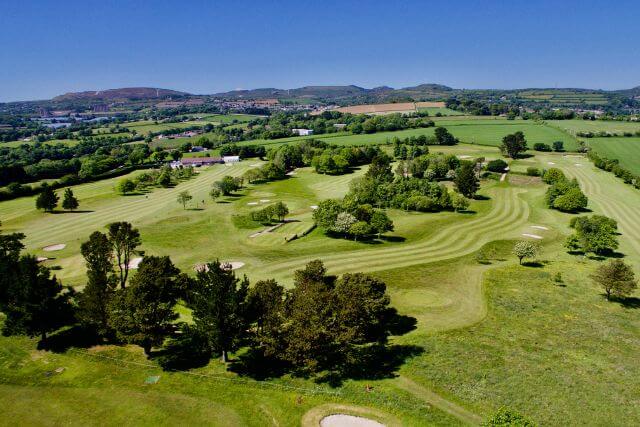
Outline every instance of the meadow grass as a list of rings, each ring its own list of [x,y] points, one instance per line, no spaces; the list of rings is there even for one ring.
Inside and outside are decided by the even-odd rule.
[[[572,119],[574,120],[549,120],[545,122],[550,125],[576,136],[577,132],[591,132],[595,133],[601,131],[621,134],[625,132],[635,132],[640,131],[640,122],[616,121],[594,120]]]
[[[607,158],[619,160],[620,165],[634,173],[640,175],[640,138],[636,137],[607,137],[605,138],[591,138],[587,140],[587,145],[594,150],[600,155]]]

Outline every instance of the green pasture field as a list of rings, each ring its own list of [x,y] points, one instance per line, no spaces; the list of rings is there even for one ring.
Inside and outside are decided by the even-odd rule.
[[[435,114],[440,113],[446,116],[458,116],[465,115],[465,113],[447,108],[445,107],[422,107],[417,109],[419,110],[417,111],[424,112],[428,112],[430,116],[435,116]]]
[[[575,119],[571,120],[549,120],[545,122],[550,125],[573,135],[575,135],[579,132],[591,132],[595,133],[601,131],[621,134],[625,132],[630,132],[634,133],[640,131],[640,122],[616,121],[590,120]]]
[[[587,145],[604,157],[612,159],[618,159],[622,166],[636,174],[640,174],[640,138],[636,137],[608,137],[604,138],[591,138],[587,140]]]
[[[420,213],[388,210],[396,229],[385,239],[372,243],[329,238],[319,230],[286,244],[285,237],[311,226],[312,206],[324,199],[344,196],[352,179],[365,173],[365,167],[343,176],[318,175],[309,168],[298,169],[288,180],[250,186],[216,203],[207,198],[211,184],[225,175],[237,176],[263,163],[251,158],[233,166],[217,165],[199,170],[197,176],[174,187],[138,195],[120,196],[112,189],[119,178],[74,186],[84,212],[47,214],[35,210],[33,197],[0,202],[3,231],[25,231],[28,253],[55,258],[46,262],[64,282],[81,288],[85,279],[79,247],[89,234],[116,220],[131,221],[141,232],[145,254],[168,255],[183,270],[192,274],[195,264],[215,259],[245,262],[237,272],[253,280],[273,277],[290,287],[293,272],[311,259],[322,259],[331,274],[366,271],[386,281],[393,307],[416,320],[416,328],[407,335],[392,337],[391,343],[402,361],[390,377],[379,379],[348,379],[337,388],[308,379],[285,376],[262,381],[236,375],[214,359],[207,366],[185,372],[162,372],[154,359],[146,360],[140,348],[132,346],[106,346],[72,349],[56,353],[36,350],[36,341],[21,337],[0,337],[0,400],[13,402],[0,415],[1,422],[27,424],[121,424],[133,420],[141,424],[178,424],[318,426],[317,419],[331,413],[352,413],[380,420],[387,425],[477,425],[501,406],[513,408],[542,425],[637,425],[640,418],[640,366],[638,362],[640,319],[635,308],[605,301],[588,276],[603,261],[569,255],[562,246],[571,216],[544,207],[545,186],[540,180],[510,173],[504,181],[483,180],[480,199],[472,201],[469,213]],[[637,191],[608,173],[596,169],[584,156],[568,153],[531,153],[535,156],[511,162],[512,171],[556,166],[577,179],[589,199],[589,210],[616,218],[621,234],[620,252],[640,273],[640,200]],[[290,207],[290,222],[274,232],[257,235],[264,227],[242,219],[252,211],[279,200]],[[544,249],[536,266],[519,266],[511,252],[513,241],[527,238],[523,234],[538,234]],[[501,157],[496,147],[462,144],[452,147],[429,147],[433,151],[490,159]],[[178,193],[187,190],[195,197],[185,211],[176,199]],[[44,252],[41,247],[58,243],[68,244],[61,252]],[[160,375],[158,384],[144,385],[145,377]],[[556,272],[561,272],[563,284],[553,282]]]

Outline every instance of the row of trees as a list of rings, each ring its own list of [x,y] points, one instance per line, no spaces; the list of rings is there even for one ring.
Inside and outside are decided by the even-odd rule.
[[[166,346],[161,362],[165,367],[174,369],[202,358],[206,360],[219,354],[226,363],[229,353],[244,348],[259,360],[258,365],[280,364],[300,373],[334,372],[349,364],[367,348],[384,346],[394,327],[396,314],[390,306],[385,284],[379,280],[361,273],[329,276],[321,260],[312,261],[304,268],[295,272],[294,287],[288,290],[271,279],[257,281],[252,287],[246,277],[238,279],[229,265],[214,261],[199,269],[195,278],[182,273],[167,257],[145,256],[130,280],[122,266],[128,264],[128,256],[140,243],[139,232],[128,223],[110,224],[108,233],[94,232],[80,248],[87,267],[87,285],[80,294],[64,286],[31,256],[21,255],[23,234],[0,235],[0,309],[6,316],[2,330],[7,335],[22,334],[41,337],[43,345],[47,340],[47,334],[67,325],[77,324],[106,342],[139,344],[149,356],[154,347]],[[193,320],[190,324],[180,323],[176,305],[181,302],[190,309]]]
[[[369,204],[362,204],[354,203],[353,200],[341,200],[329,199],[321,202],[314,211],[313,216],[315,223],[327,232],[342,236],[351,236],[355,240],[375,234],[379,237],[384,233],[389,231],[393,231],[393,223],[384,211],[375,209]]]
[[[617,177],[623,180],[627,184],[631,185],[640,190],[640,176],[621,166],[618,159],[609,159],[601,156],[591,149],[588,153],[589,158],[597,168],[613,173]]]
[[[36,199],[36,209],[43,210],[46,212],[53,212],[56,208],[59,201],[59,197],[51,187],[44,182],[42,191]],[[68,211],[73,211],[79,208],[79,201],[75,196],[71,188],[66,188],[64,192],[62,204],[62,208]]]
[[[146,191],[153,187],[161,187],[166,188],[177,184],[178,182],[190,179],[194,176],[195,172],[191,166],[172,169],[170,166],[165,166],[159,169],[148,170],[141,173],[132,178],[122,178],[116,185],[116,191],[121,194],[124,195],[137,191]]]

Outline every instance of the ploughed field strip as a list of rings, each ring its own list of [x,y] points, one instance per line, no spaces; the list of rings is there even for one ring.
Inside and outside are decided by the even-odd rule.
[[[527,190],[511,187],[495,187],[489,191],[493,208],[483,216],[444,227],[432,236],[420,242],[388,248],[374,249],[370,248],[324,255],[320,256],[331,274],[360,271],[372,272],[433,262],[454,258],[472,253],[487,243],[498,238],[505,238],[519,231],[527,221],[529,214],[529,205],[518,196]],[[292,277],[292,272],[318,256],[306,256],[260,266],[260,271],[268,277],[275,277],[289,281]]]

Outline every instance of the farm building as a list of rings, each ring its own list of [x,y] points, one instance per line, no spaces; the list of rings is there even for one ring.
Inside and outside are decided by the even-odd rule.
[[[292,132],[300,136],[306,136],[311,135],[313,134],[313,130],[309,129],[292,129]]]
[[[183,166],[187,167],[190,166],[194,167],[207,166],[224,163],[224,159],[220,157],[194,157],[190,158],[184,158],[180,160],[170,162],[170,168],[175,169]]]
[[[236,163],[240,161],[240,157],[238,156],[224,156],[223,158],[223,162],[226,163]]]

